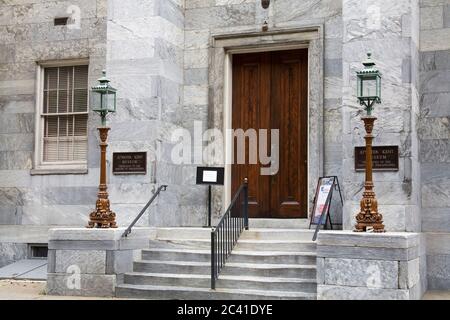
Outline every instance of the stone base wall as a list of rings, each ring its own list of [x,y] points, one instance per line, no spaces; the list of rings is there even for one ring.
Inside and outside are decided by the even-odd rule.
[[[411,300],[420,299],[424,292],[421,281],[420,235],[415,233],[387,233],[383,234],[365,233],[355,233],[350,231],[334,232],[323,231],[319,233],[317,245],[317,266],[318,300]]]
[[[115,296],[115,288],[125,272],[132,271],[135,250],[142,249],[148,247],[148,242],[154,233],[153,229],[145,228],[136,229],[126,238],[121,237],[126,228],[110,229],[96,229],[67,228],[63,229],[50,229],[49,240],[47,291],[48,295],[107,297]]]

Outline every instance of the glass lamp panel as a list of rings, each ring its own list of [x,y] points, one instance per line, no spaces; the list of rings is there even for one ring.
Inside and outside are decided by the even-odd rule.
[[[361,77],[359,75],[357,78],[357,97],[362,97],[362,84],[363,82]]]
[[[110,112],[115,112],[116,110],[116,93],[114,92],[110,92],[104,96],[108,97],[107,98],[107,102],[106,107],[107,105],[107,110]]]
[[[381,98],[381,78],[379,75],[377,78],[377,95],[380,100]]]
[[[102,93],[101,104],[101,110],[104,111],[108,110],[108,94],[104,93]]]
[[[362,88],[362,97],[376,97],[378,92],[377,87],[377,79],[373,77],[369,78],[365,78],[363,81]]]
[[[95,111],[101,111],[102,103],[102,94],[98,92],[92,91],[91,92],[90,96],[90,100],[91,108]]]

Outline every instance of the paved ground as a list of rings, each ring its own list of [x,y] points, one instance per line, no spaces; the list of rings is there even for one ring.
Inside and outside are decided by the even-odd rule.
[[[14,280],[0,280],[0,300],[100,300],[98,299],[105,300],[117,299],[115,298],[97,298],[75,297],[67,297],[49,296],[45,294],[45,281],[36,281]],[[425,294],[424,300],[450,300],[450,291],[430,291]]]
[[[450,300],[450,291],[428,291],[425,295],[423,299],[424,300]]]
[[[97,298],[75,297],[67,297],[49,296],[45,294],[46,281],[36,281],[14,280],[0,280],[0,300],[100,300],[110,300],[116,298]]]

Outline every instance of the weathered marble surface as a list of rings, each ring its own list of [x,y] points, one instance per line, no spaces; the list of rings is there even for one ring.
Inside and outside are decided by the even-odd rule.
[[[382,234],[366,233],[358,233],[346,231],[320,231],[317,242],[317,267],[318,299],[323,300],[333,299],[370,300],[382,299],[387,300],[392,299],[399,300],[420,299],[426,289],[426,282],[421,281],[425,273],[425,266],[421,265],[421,261],[425,256],[425,251],[421,246],[423,245],[421,236],[417,233],[386,233]]]
[[[123,273],[132,271],[134,251],[148,247],[149,240],[156,238],[156,230],[149,228],[135,228],[127,238],[121,237],[126,228],[108,229],[64,228],[58,228],[49,230],[49,244],[47,290],[49,294],[55,295],[72,296],[114,296],[117,280]]]
[[[28,254],[27,244],[22,243],[0,242],[0,267],[2,267],[12,263],[19,260],[26,258]]]

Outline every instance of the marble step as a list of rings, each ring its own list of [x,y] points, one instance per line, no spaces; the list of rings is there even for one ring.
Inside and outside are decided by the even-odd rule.
[[[240,238],[247,239],[274,240],[312,240],[314,230],[298,229],[288,226],[285,228],[262,228],[252,227],[248,230],[244,230]],[[204,239],[209,240],[211,237],[211,232],[212,228],[186,228],[178,227],[180,228],[173,227],[175,228],[158,228],[156,236],[157,239],[172,240]]]
[[[244,239],[240,239],[234,249],[234,250],[239,251],[273,251],[296,252],[316,252],[316,244],[309,240],[266,240]]]
[[[316,293],[311,293],[280,291],[252,290],[232,289],[219,289],[213,290],[205,288],[166,286],[144,285],[122,284],[116,287],[116,296],[123,298],[162,299],[176,300],[263,300],[316,300]]]
[[[231,256],[228,258],[228,262],[261,263],[274,263],[291,264],[312,265],[316,265],[316,254],[311,252],[292,252],[270,251],[239,251],[237,250],[232,252]],[[142,260],[158,260],[181,261],[187,261],[210,262],[211,260],[210,250],[200,250],[177,248],[173,249],[161,248],[154,248],[142,250]]]
[[[266,277],[294,278],[311,279],[315,279],[316,275],[316,265],[302,265],[280,264],[263,264],[245,263],[227,262],[226,267],[222,269],[221,275],[242,275]],[[182,274],[210,274],[211,270],[210,262],[178,261],[143,260],[139,260],[134,262],[133,272],[167,273]]]
[[[258,219],[250,218],[249,223],[250,229],[260,228],[281,229],[309,229],[309,219]]]
[[[294,292],[315,293],[317,288],[315,279],[286,278],[270,277],[257,277],[234,275],[221,275],[215,284],[217,288],[261,290],[274,291],[287,291]],[[178,274],[156,273],[145,273],[133,272],[124,275],[124,284],[145,285],[168,286],[210,288],[211,283],[210,274]]]
[[[235,250],[250,251],[268,251],[311,252],[315,252],[316,248],[316,244],[314,242],[306,240],[266,240],[244,239],[239,239],[239,240],[233,251]],[[160,248],[173,249],[178,248],[210,250],[210,239],[160,239],[158,240],[150,240],[149,244],[149,248]]]
[[[275,229],[257,228],[253,228],[245,231],[241,234],[240,239],[245,240],[290,240],[297,241],[295,240],[308,241],[312,241],[314,230],[289,229]]]

